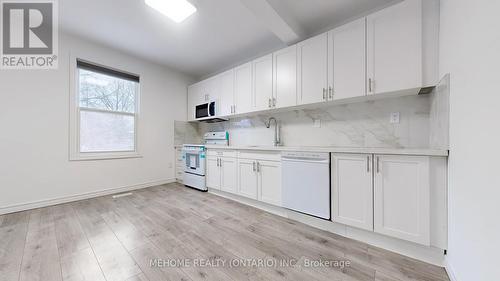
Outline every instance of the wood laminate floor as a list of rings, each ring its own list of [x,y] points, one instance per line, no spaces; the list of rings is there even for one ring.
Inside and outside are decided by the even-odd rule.
[[[158,280],[299,280],[385,281],[426,280],[449,281],[444,269],[415,260],[327,232],[213,195],[186,188],[177,184],[171,184],[135,191],[132,196],[114,199],[108,196],[0,216],[0,281],[25,280],[70,280],[107,281]]]

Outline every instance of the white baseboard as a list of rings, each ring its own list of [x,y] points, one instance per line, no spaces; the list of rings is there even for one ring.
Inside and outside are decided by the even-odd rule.
[[[8,206],[4,207],[0,207],[0,215],[22,211],[39,208],[61,204],[71,202],[92,198],[97,197],[104,196],[112,194],[125,192],[150,187],[171,183],[175,182],[175,179],[167,179],[163,180],[148,182],[134,185],[114,188],[109,188],[91,192],[68,196],[50,199],[41,200],[32,202],[13,205]]]
[[[449,262],[448,258],[445,258],[445,269],[447,273],[450,280],[453,281],[458,281],[458,280],[454,272],[453,268]]]
[[[428,247],[368,231],[363,230],[347,226],[342,224],[329,221],[298,213],[284,208],[275,206],[237,195],[217,190],[209,189],[209,193],[237,201],[243,204],[247,205],[284,217],[333,233],[378,247],[406,256],[441,267],[444,267],[444,254],[443,250],[433,247]]]

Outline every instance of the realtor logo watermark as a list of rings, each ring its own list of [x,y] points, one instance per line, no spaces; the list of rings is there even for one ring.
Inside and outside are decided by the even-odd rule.
[[[0,15],[1,19],[0,38],[1,42],[0,47],[0,68],[7,69],[54,69],[58,67],[58,17],[57,0],[0,0]]]

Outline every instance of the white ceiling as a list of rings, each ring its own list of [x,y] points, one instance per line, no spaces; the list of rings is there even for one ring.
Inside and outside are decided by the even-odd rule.
[[[144,4],[144,0],[59,0],[60,10],[60,28],[64,31],[113,47],[134,55],[169,66],[197,78],[209,75],[273,50],[286,46],[265,22],[239,0],[189,0],[199,11],[179,25]],[[301,40],[360,15],[387,5],[399,0],[268,0],[269,4],[283,20],[297,31]]]

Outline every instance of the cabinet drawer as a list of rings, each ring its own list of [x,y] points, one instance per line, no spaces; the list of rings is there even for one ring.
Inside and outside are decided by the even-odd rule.
[[[236,158],[237,156],[237,155],[236,151],[230,150],[220,150],[208,149],[207,152],[207,156],[220,157],[229,157]]]
[[[277,161],[281,161],[281,152],[271,151],[239,151],[239,158],[242,159],[253,159],[258,160]]]

